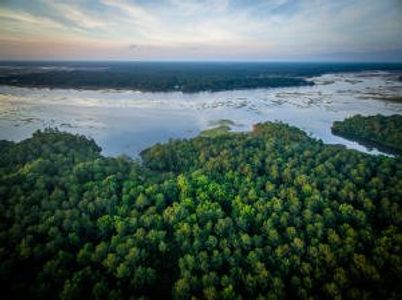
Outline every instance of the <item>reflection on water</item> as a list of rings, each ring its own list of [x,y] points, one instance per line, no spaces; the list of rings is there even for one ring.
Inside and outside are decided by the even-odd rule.
[[[279,120],[300,127],[313,136],[321,139],[327,143],[339,143],[358,150],[376,154],[380,153],[331,134],[330,127],[332,122],[359,113],[365,115],[381,113],[385,115],[402,113],[402,82],[397,80],[399,74],[382,72],[364,72],[344,74],[328,74],[314,78],[315,86],[218,92],[214,93],[205,92],[193,94],[172,93],[144,93],[133,91],[99,90],[70,90],[39,88],[27,88],[0,86],[0,139],[19,140],[30,136],[33,131],[49,126],[93,137],[104,150],[104,154],[109,155],[127,154],[136,155],[141,150],[158,142],[164,142],[170,138],[191,137],[196,135],[215,121],[221,119],[229,119],[235,122],[234,130],[249,130],[252,124],[269,120]]]

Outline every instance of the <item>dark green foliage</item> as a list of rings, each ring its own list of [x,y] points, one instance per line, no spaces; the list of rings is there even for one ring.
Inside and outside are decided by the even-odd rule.
[[[22,299],[33,298],[92,299],[165,298],[236,299],[395,299],[402,296],[400,284],[402,277],[402,216],[400,209],[402,194],[402,161],[398,158],[376,157],[322,143],[309,137],[302,130],[279,123],[257,124],[251,133],[234,133],[176,141],[154,146],[142,153],[143,165],[124,158],[103,158],[94,143],[81,137],[52,131],[35,134],[33,138],[17,144],[2,142],[0,146],[8,154],[2,162],[0,182],[0,276],[3,297]],[[32,155],[16,155],[31,149]]]
[[[45,159],[60,158],[57,156],[61,156],[65,159],[72,159],[73,161],[77,161],[85,159],[91,159],[99,155],[101,148],[92,140],[90,140],[83,136],[70,134],[58,131],[58,129],[47,128],[43,132],[38,131],[33,134],[33,137],[16,144],[6,141],[0,141],[0,149],[1,153],[0,162],[0,168],[4,168],[8,167],[17,168],[22,166],[28,162],[33,161],[40,158]]]
[[[376,146],[385,151],[393,153],[402,154],[402,115],[383,116],[383,115],[378,114],[373,116],[366,116],[356,115],[341,121],[335,121],[332,127],[332,131],[334,134],[355,140],[369,146],[371,145]]]
[[[292,63],[280,62],[276,63],[258,62],[140,62],[131,61],[117,62],[90,62],[24,61],[18,62],[0,62],[0,84],[19,86],[31,86],[57,88],[111,89],[129,89],[160,92],[165,91],[178,91],[189,93],[203,91],[213,91],[294,86],[313,85],[314,83],[306,79],[328,73],[349,72],[356,72],[368,70],[386,70],[390,71],[401,70],[402,64],[396,63],[385,64],[381,63]]]
[[[239,89],[245,89],[294,86],[313,85],[313,83],[302,78],[286,76],[282,77],[274,76],[260,78],[258,74],[254,74],[250,77],[242,73],[234,74],[225,73],[223,74],[207,74],[201,75],[193,73],[177,74],[166,74],[162,73],[156,74],[116,72],[71,71],[51,71],[53,72],[21,74],[4,76],[0,77],[0,84],[23,86],[46,87],[98,89],[99,88],[130,89],[144,91],[160,92],[169,91],[181,91],[187,93],[192,93],[202,91],[217,91]]]

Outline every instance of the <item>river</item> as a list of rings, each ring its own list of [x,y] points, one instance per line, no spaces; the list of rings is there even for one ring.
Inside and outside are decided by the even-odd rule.
[[[239,131],[250,130],[253,123],[278,120],[294,125],[304,130],[312,136],[331,144],[342,144],[349,148],[373,154],[381,154],[377,149],[370,149],[358,144],[333,135],[330,129],[332,122],[355,114],[370,115],[379,113],[386,115],[402,113],[402,83],[398,78],[401,74],[381,71],[364,71],[366,72],[327,74],[309,79],[315,82],[314,86],[209,92],[186,94],[179,92],[157,93],[148,93],[126,90],[90,90],[35,88],[0,86],[0,139],[4,139],[17,141],[29,137],[35,130],[49,127],[57,127],[61,130],[86,135],[93,138],[103,149],[103,154],[113,156],[124,154],[135,157],[140,151],[158,142],[164,142],[171,138],[186,138],[195,136],[202,130],[209,128],[220,119],[231,119],[235,124],[232,130]]]

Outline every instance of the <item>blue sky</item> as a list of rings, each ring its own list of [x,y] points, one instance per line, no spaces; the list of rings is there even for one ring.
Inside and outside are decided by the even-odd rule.
[[[105,59],[120,60],[224,60],[319,61],[325,60],[402,61],[402,0],[396,0],[252,0],[207,0],[203,1],[189,0],[89,0],[64,1],[52,0],[0,0],[0,59],[68,59],[99,60]]]

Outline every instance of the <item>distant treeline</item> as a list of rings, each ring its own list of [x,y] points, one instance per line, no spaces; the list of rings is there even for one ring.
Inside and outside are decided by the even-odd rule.
[[[19,86],[45,87],[64,88],[74,88],[97,89],[101,88],[116,89],[127,89],[152,92],[180,91],[188,93],[203,91],[218,91],[238,89],[246,89],[276,87],[286,87],[293,86],[312,85],[313,83],[301,78],[289,77],[247,77],[240,73],[236,74],[230,74],[230,73],[218,75],[214,74],[201,74],[193,73],[179,74],[169,73],[165,74],[161,73],[150,74],[102,71],[50,71],[52,72],[21,74],[0,77],[0,84],[14,85]]]
[[[1,64],[2,68],[0,74],[0,84],[9,85],[58,88],[75,88],[98,89],[104,88],[119,89],[126,89],[155,92],[176,91],[188,92],[211,91],[219,91],[237,89],[246,89],[310,85],[314,83],[304,78],[329,73],[371,70],[401,70],[402,66],[395,64],[336,64],[280,63],[173,63],[97,62],[90,63],[76,62],[39,62],[23,63],[15,63]]]

